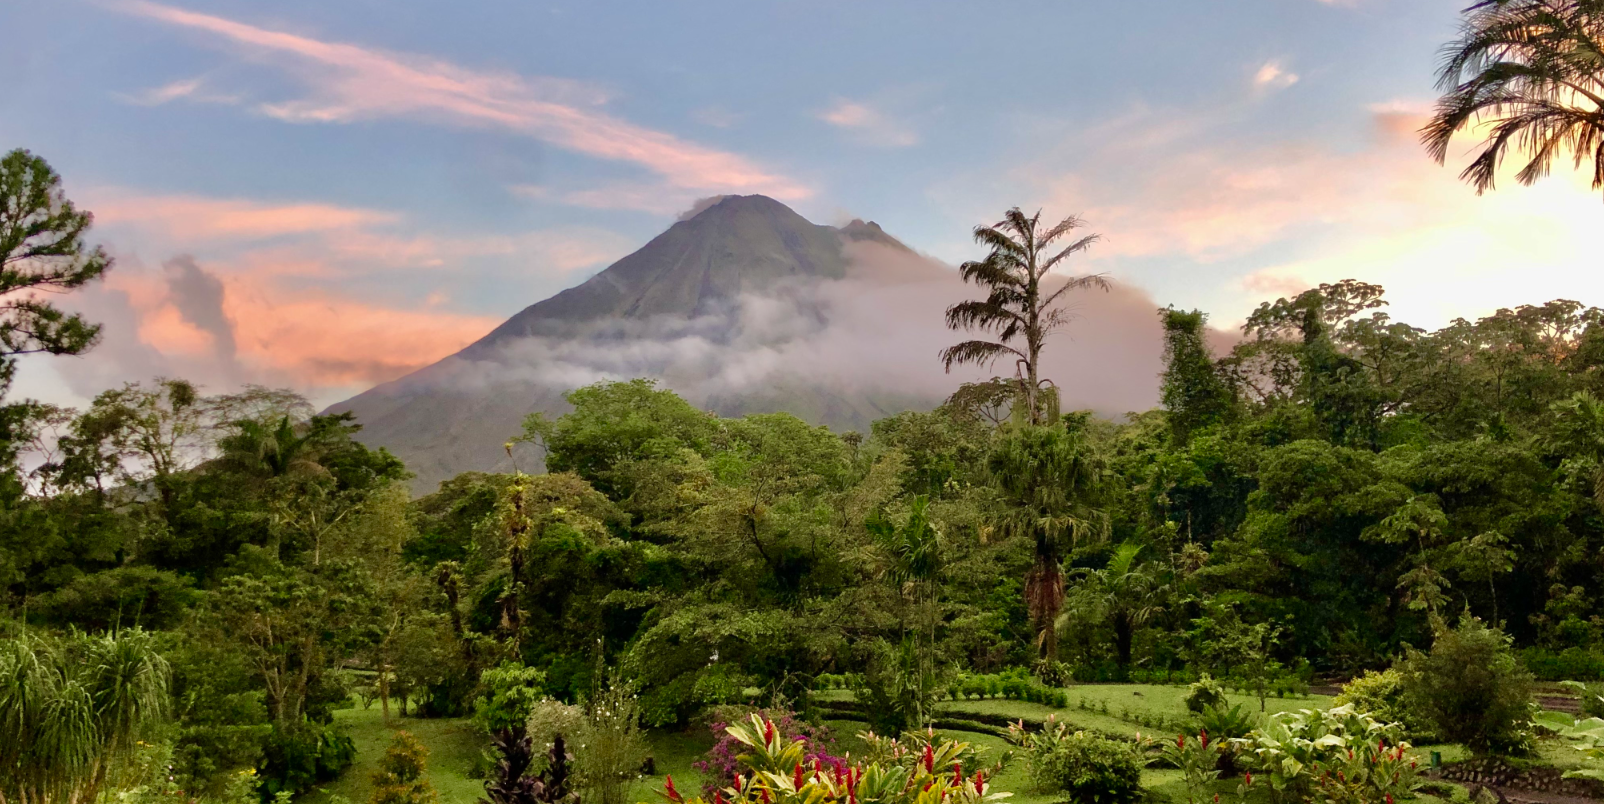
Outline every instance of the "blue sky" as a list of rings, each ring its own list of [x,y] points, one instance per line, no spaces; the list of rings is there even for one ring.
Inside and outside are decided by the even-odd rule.
[[[1389,286],[1398,318],[1428,326],[1561,296],[1599,302],[1595,238],[1604,216],[1600,198],[1575,174],[1479,197],[1423,154],[1412,135],[1432,101],[1435,50],[1453,34],[1462,0],[1149,0],[1123,3],[823,2],[308,2],[54,0],[0,5],[0,30],[13,31],[0,55],[0,145],[39,152],[64,175],[69,194],[100,217],[97,235],[120,259],[109,280],[77,303],[107,322],[106,354],[88,361],[25,365],[19,391],[68,401],[143,373],[200,373],[213,384],[288,383],[325,402],[447,355],[526,305],[579,281],[660,232],[698,197],[728,192],[774,194],[817,223],[869,217],[915,247],[951,263],[977,255],[966,233],[1013,204],[1084,215],[1107,239],[1082,266],[1147,290],[1157,303],[1202,308],[1229,326],[1262,300],[1349,275]],[[200,298],[220,300],[222,316],[189,315]]]

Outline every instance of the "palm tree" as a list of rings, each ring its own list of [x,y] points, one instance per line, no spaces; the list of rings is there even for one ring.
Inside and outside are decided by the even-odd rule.
[[[1444,47],[1437,82],[1446,93],[1438,102],[1433,118],[1420,132],[1431,155],[1443,164],[1451,138],[1468,125],[1486,120],[1493,124],[1480,153],[1460,175],[1480,192],[1493,188],[1498,168],[1513,144],[1527,161],[1515,178],[1527,185],[1548,174],[1554,159],[1569,150],[1578,169],[1586,159],[1593,161],[1593,189],[1604,187],[1604,47],[1604,0],[1483,0],[1468,8],[1459,39]]]
[[[1104,473],[1082,435],[1059,426],[1014,428],[1006,432],[988,459],[988,468],[1000,497],[1001,509],[997,520],[1000,536],[1030,540],[1034,547],[1034,560],[1025,577],[1024,597],[1031,621],[1037,632],[1037,645],[1041,659],[1048,662],[1057,656],[1056,621],[1063,602],[1062,556],[1071,548],[1106,537],[1109,527],[1108,515],[1098,506]]]
[[[1097,616],[1112,627],[1119,665],[1122,669],[1130,666],[1134,634],[1163,609],[1162,602],[1163,587],[1151,564],[1140,561],[1144,545],[1126,541],[1118,546],[1104,569],[1086,571],[1081,592],[1087,596]],[[1060,616],[1058,624],[1060,628],[1067,625],[1067,616]]]
[[[1109,285],[1101,275],[1070,277],[1057,289],[1043,288],[1047,274],[1073,254],[1086,250],[1100,238],[1094,234],[1084,236],[1059,249],[1054,245],[1084,224],[1073,215],[1042,231],[1040,224],[1041,212],[1028,217],[1016,206],[999,223],[974,229],[974,240],[992,249],[984,260],[965,262],[959,269],[964,280],[987,288],[987,299],[963,301],[946,309],[946,323],[951,330],[974,329],[995,334],[997,340],[968,340],[944,349],[939,355],[948,373],[954,365],[971,364],[989,366],[1002,357],[1013,356],[1016,364],[1016,377],[1026,420],[1032,424],[1048,423],[1040,391],[1045,380],[1040,377],[1040,354],[1047,337],[1073,320],[1072,309],[1059,301],[1068,291],[1094,287],[1107,290]]]
[[[152,633],[134,629],[100,637],[78,634],[65,643],[29,636],[0,643],[0,801],[24,804],[71,804],[94,801],[107,779],[135,753],[139,736],[169,713],[169,664],[158,654]]]

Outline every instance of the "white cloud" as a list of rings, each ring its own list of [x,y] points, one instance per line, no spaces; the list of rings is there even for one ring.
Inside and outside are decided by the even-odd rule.
[[[883,111],[864,102],[838,98],[830,107],[818,113],[818,118],[838,128],[849,131],[859,143],[880,147],[905,147],[915,145],[920,141],[918,134],[905,124],[892,118]]]
[[[1277,60],[1270,60],[1261,65],[1254,75],[1253,82],[1255,86],[1261,89],[1281,89],[1289,87],[1297,83],[1300,79],[1299,75],[1289,71]]]

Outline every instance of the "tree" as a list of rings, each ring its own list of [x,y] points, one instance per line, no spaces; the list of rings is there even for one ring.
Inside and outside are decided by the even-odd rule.
[[[16,355],[40,352],[61,355],[80,354],[94,344],[99,334],[100,326],[88,323],[80,315],[63,313],[42,295],[74,290],[101,276],[113,263],[100,247],[88,247],[83,239],[94,219],[88,211],[79,211],[61,190],[59,175],[40,157],[20,148],[0,157],[0,387],[8,385],[14,371]]]
[[[1527,162],[1515,176],[1527,186],[1549,173],[1554,160],[1569,150],[1577,168],[1591,160],[1593,189],[1604,188],[1604,62],[1599,56],[1604,38],[1604,3],[1597,0],[1481,0],[1467,9],[1458,39],[1443,48],[1437,83],[1447,93],[1438,101],[1434,115],[1420,133],[1429,152],[1440,163],[1445,162],[1451,138],[1467,126],[1487,121],[1492,125],[1479,153],[1460,175],[1481,193],[1494,187],[1498,170],[1513,145]]]
[[[974,229],[974,240],[992,249],[984,260],[966,262],[959,267],[962,278],[987,289],[987,299],[960,302],[946,309],[946,323],[951,330],[974,329],[995,334],[997,340],[968,340],[942,350],[940,357],[948,373],[954,365],[971,364],[989,366],[1010,354],[1016,361],[1016,378],[1027,421],[1035,426],[1051,422],[1041,391],[1045,378],[1040,377],[1040,355],[1047,336],[1067,326],[1073,318],[1072,308],[1059,302],[1067,292],[1089,288],[1108,289],[1109,285],[1100,274],[1068,278],[1055,289],[1046,280],[1049,273],[1072,255],[1086,250],[1100,238],[1095,234],[1084,236],[1055,251],[1055,244],[1085,224],[1073,215],[1044,230],[1040,228],[1041,212],[1028,217],[1018,207],[1009,210],[999,223]]]
[[[1060,564],[1067,549],[1105,537],[1109,529],[1108,515],[1099,506],[1103,482],[1103,469],[1081,432],[1071,432],[1062,426],[1017,428],[1005,434],[987,461],[999,497],[998,530],[1004,537],[1026,539],[1033,545],[1033,564],[1025,576],[1024,592],[1027,609],[1036,631],[1039,657],[1046,662],[1056,658],[1056,621],[1063,602],[1063,574]]]
[[[1168,414],[1168,420],[1175,442],[1185,444],[1195,430],[1225,421],[1230,415],[1235,402],[1234,392],[1216,367],[1202,335],[1207,317],[1199,311],[1184,312],[1170,307],[1159,311],[1165,331],[1164,369],[1161,386],[1161,401]]]

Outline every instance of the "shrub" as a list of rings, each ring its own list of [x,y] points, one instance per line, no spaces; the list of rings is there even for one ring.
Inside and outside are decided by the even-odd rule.
[[[543,698],[545,674],[539,670],[514,663],[504,663],[498,667],[485,671],[480,677],[480,693],[474,702],[474,720],[489,733],[495,733],[506,729],[519,730],[526,724],[535,703]]]
[[[1529,723],[1532,713],[1533,680],[1511,649],[1509,637],[1467,615],[1456,629],[1440,632],[1429,654],[1413,649],[1401,667],[1404,678],[1404,697],[1409,711],[1433,726],[1439,738],[1459,743],[1476,752],[1525,753],[1530,749]]]
[[[330,726],[305,721],[292,729],[275,724],[263,747],[261,792],[270,800],[281,791],[292,794],[311,789],[317,783],[334,779],[355,761],[356,750],[354,740]]]
[[[1140,795],[1141,766],[1131,746],[1083,731],[1070,732],[1066,724],[1051,717],[1041,732],[1032,733],[1016,727],[1011,728],[1011,736],[1022,748],[1032,784],[1040,791],[1066,794],[1071,801],[1121,804],[1137,800]]]
[[[1333,701],[1334,706],[1351,705],[1358,711],[1368,713],[1380,721],[1402,724],[1408,736],[1418,741],[1431,736],[1431,725],[1412,715],[1405,701],[1405,677],[1397,668],[1380,671],[1369,671],[1345,684]]]
[[[433,804],[437,799],[436,793],[426,776],[427,749],[405,730],[395,733],[393,741],[378,764],[378,770],[373,776],[374,790],[369,804]]]
[[[571,741],[581,736],[586,726],[585,714],[580,707],[545,698],[535,703],[531,708],[525,731],[537,756],[542,756],[552,745],[559,734]]]
[[[1227,701],[1225,691],[1221,684],[1205,673],[1195,682],[1190,685],[1184,700],[1186,707],[1194,713],[1201,713],[1208,708],[1223,706]]]
[[[1546,681],[1576,680],[1591,681],[1604,681],[1604,653],[1577,647],[1570,647],[1558,652],[1531,646],[1521,651],[1522,662],[1538,679]]]

